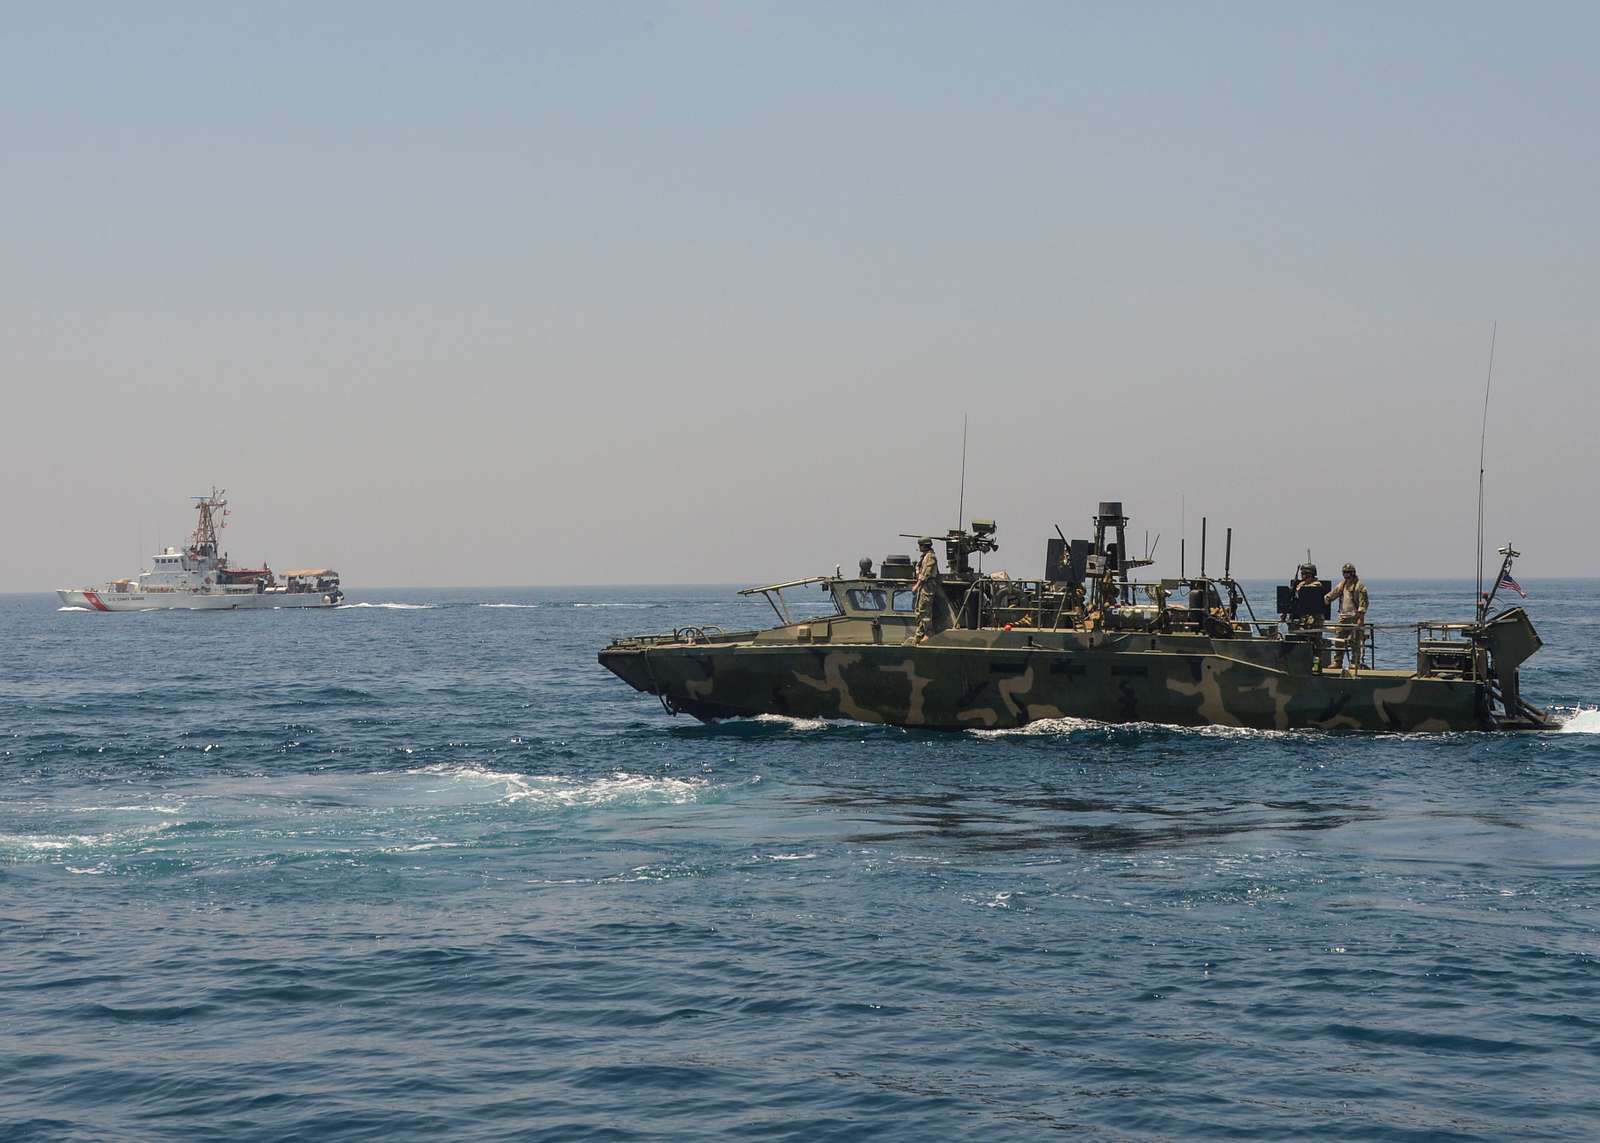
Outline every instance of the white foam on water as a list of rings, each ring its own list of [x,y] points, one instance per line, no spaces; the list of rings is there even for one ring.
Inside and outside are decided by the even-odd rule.
[[[627,602],[576,602],[570,605],[576,608],[615,608],[638,609],[654,608],[660,605],[653,603]]]
[[[781,862],[807,860],[816,858],[816,854],[812,852],[806,853],[793,853],[773,854],[765,855],[767,861]]]
[[[960,898],[964,904],[977,905],[993,909],[1010,909],[1013,892],[995,892],[986,898],[982,898],[969,894],[965,894]]]
[[[0,834],[0,849],[39,850],[67,850],[79,845],[89,844],[90,838],[85,835],[30,836],[26,835]]]
[[[1111,723],[1072,717],[1039,719],[1020,727],[996,729],[969,729],[966,733],[982,739],[996,739],[1021,736],[1064,736],[1083,731],[1138,733],[1154,731],[1219,738],[1274,738],[1307,733],[1300,731],[1285,731],[1217,725],[1189,726],[1149,722]]]
[[[83,807],[62,807],[74,820],[0,832],[0,862],[53,864],[76,873],[116,873],[123,864],[162,856],[211,862],[258,862],[308,854],[360,863],[363,853],[403,854],[420,859],[427,852],[470,848],[477,842],[473,824],[485,813],[557,813],[570,810],[641,809],[693,804],[713,789],[709,780],[615,772],[597,777],[525,774],[470,761],[372,773],[323,773],[207,777],[184,783],[182,791],[154,792]],[[78,813],[117,816],[88,823]]]
[[[697,800],[709,787],[709,782],[701,778],[654,777],[618,772],[605,777],[585,781],[557,775],[530,775],[492,770],[472,765],[436,764],[408,771],[407,774],[444,776],[455,781],[481,783],[501,786],[499,801],[506,804],[525,803],[553,808],[590,807],[612,805],[683,804]]]
[[[99,849],[149,839],[183,823],[178,821],[169,820],[138,825],[97,834],[0,834],[0,853],[11,851],[22,855],[42,857],[46,855],[65,851]]]
[[[1083,730],[1103,729],[1107,724],[1079,718],[1064,717],[1035,720],[1020,727],[987,730],[983,729],[974,729],[967,732],[978,738],[989,739],[1018,736],[1051,736],[1064,735]]]
[[[409,610],[416,610],[435,609],[437,605],[431,604],[414,604],[395,602],[363,602],[351,604],[340,604],[336,609],[356,609],[363,608]]]
[[[538,608],[542,605],[534,603],[480,603],[478,606],[485,608],[504,609],[533,609]]]
[[[699,778],[684,779],[638,775],[619,772],[608,777],[582,783],[556,776],[529,776],[521,789],[509,792],[503,800],[507,802],[524,802],[555,807],[591,807],[621,805],[681,805],[696,801],[709,787],[709,781]]]
[[[438,775],[456,779],[489,782],[499,782],[522,781],[525,776],[519,773],[497,771],[470,764],[437,763],[426,766],[410,769],[404,772],[411,775]]]
[[[1319,731],[1297,730],[1283,730],[1215,725],[1188,727],[1165,724],[1141,723],[1132,724],[1143,730],[1156,729],[1208,737],[1231,738],[1277,738],[1324,733]]]
[[[1600,708],[1579,708],[1566,712],[1557,712],[1561,721],[1560,733],[1600,733]]]
[[[794,717],[776,714],[761,714],[756,716],[751,720],[760,723],[764,723],[784,725],[794,731],[813,731],[823,729],[828,725],[825,720],[817,718],[806,718]]]
[[[92,610],[91,608],[68,605],[65,605],[58,608],[57,611],[62,612],[88,612]]]

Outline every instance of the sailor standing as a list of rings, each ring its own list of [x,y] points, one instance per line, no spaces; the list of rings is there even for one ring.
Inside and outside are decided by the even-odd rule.
[[[914,586],[915,592],[915,611],[916,625],[911,639],[916,642],[924,642],[932,632],[934,624],[934,593],[937,586],[938,562],[933,552],[932,538],[923,537],[918,540],[920,554]]]
[[[1335,634],[1342,637],[1343,645],[1335,648],[1335,668],[1343,669],[1344,649],[1350,650],[1352,667],[1358,670],[1361,662],[1361,642],[1364,622],[1369,603],[1369,593],[1363,582],[1359,580],[1355,566],[1347,562],[1342,566],[1342,582],[1324,597],[1325,603],[1332,603],[1336,598],[1339,602],[1339,616],[1335,626]]]

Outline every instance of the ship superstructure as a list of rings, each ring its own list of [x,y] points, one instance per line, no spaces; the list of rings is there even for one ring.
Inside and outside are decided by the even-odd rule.
[[[292,607],[334,607],[344,599],[337,571],[327,568],[301,569],[278,576],[264,563],[259,567],[234,567],[219,546],[218,532],[227,526],[228,506],[224,491],[213,487],[209,495],[193,497],[199,518],[187,545],[183,549],[167,546],[153,556],[150,568],[135,577],[113,580],[100,587],[59,589],[57,593],[63,605],[98,611],[129,611],[159,609],[222,609]]]

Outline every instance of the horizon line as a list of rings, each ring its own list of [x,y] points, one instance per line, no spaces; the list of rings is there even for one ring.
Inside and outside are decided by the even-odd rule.
[[[356,588],[361,591],[472,591],[545,590],[588,588],[622,589],[629,588],[711,587],[739,589],[752,586],[752,580],[711,581],[685,580],[679,581],[501,584],[421,584],[415,585],[377,584]],[[1374,583],[1453,583],[1471,585],[1475,582],[1469,577],[1410,576],[1374,577]],[[1519,577],[1523,584],[1582,581],[1600,581],[1600,575],[1543,575],[1535,577]],[[49,588],[45,589],[0,590],[0,596],[50,595],[64,589]],[[1235,578],[1241,582],[1279,582],[1271,577],[1241,576]]]

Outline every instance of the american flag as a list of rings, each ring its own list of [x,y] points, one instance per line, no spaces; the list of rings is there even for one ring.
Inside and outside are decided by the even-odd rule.
[[[1522,598],[1528,598],[1528,594],[1512,576],[1509,569],[1503,569],[1497,586],[1503,588],[1508,588],[1515,591]]]

